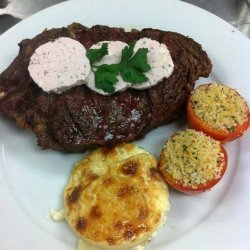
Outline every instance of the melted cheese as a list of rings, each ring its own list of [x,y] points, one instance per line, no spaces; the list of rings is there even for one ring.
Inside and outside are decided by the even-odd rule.
[[[54,221],[60,221],[64,219],[65,219],[65,209],[55,209],[51,208],[49,211],[48,216],[49,217]]]
[[[155,158],[143,149],[131,144],[124,144],[111,148],[100,148],[87,155],[86,158],[77,163],[73,171],[64,193],[66,214],[66,219],[74,232],[86,242],[98,248],[111,249],[135,249],[135,247],[142,246],[150,239],[152,235],[163,223],[166,211],[169,210],[168,193],[167,188],[163,180],[157,171],[157,162]]]
[[[53,92],[59,94],[66,90],[75,86],[84,84],[83,79],[84,81],[89,74],[90,70],[90,64],[88,59],[86,56],[86,51],[83,45],[77,41],[67,37],[61,37],[49,42],[42,45],[36,49],[34,54],[31,56],[28,68],[31,77],[38,86],[42,88],[46,92]]]
[[[78,243],[77,250],[102,250],[104,249],[93,245],[82,239],[79,239]],[[129,248],[119,248],[119,250],[144,250],[145,248],[146,243],[143,244],[135,247]],[[116,248],[111,248],[114,249]]]

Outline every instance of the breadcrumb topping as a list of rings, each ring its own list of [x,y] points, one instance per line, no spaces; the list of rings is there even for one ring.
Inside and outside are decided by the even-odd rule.
[[[163,149],[164,159],[164,166],[165,170],[172,176],[174,180],[181,182],[185,187],[189,186],[195,189],[199,184],[204,184],[213,179],[217,179],[221,177],[221,173],[223,166],[221,159],[225,156],[221,152],[221,148],[219,142],[207,136],[203,133],[190,129],[186,129],[188,130],[181,131],[177,133],[172,137],[168,141],[165,145]]]
[[[197,117],[205,122],[209,126],[216,129],[227,132],[228,131],[233,132],[236,126],[243,124],[247,121],[248,117],[248,107],[243,99],[236,90],[230,88],[224,85],[216,83],[213,83],[200,86],[194,90],[191,96],[191,105]]]

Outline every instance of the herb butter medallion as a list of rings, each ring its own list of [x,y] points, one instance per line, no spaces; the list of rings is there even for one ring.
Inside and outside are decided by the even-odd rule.
[[[117,75],[120,74],[124,81],[131,83],[142,83],[148,80],[144,73],[150,70],[151,68],[147,61],[147,57],[148,49],[144,48],[139,48],[134,54],[135,41],[128,46],[123,49],[121,53],[121,59],[120,63],[116,64],[104,64],[99,66],[95,66],[94,63],[101,60],[108,52],[108,47],[107,43],[102,44],[101,49],[89,49],[87,52],[87,56],[90,61],[92,70],[95,76],[95,86],[100,89],[112,95],[115,91],[115,85],[118,81]]]

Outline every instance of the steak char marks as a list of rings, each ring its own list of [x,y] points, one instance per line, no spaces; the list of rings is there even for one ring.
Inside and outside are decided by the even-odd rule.
[[[19,54],[9,67],[0,75],[0,110],[15,120],[17,125],[22,128],[30,128],[36,135],[38,139],[38,145],[43,149],[49,148],[69,152],[80,152],[98,146],[109,146],[124,142],[128,142],[142,137],[151,130],[162,124],[173,121],[184,111],[187,98],[194,86],[194,82],[200,77],[207,77],[211,71],[212,65],[206,53],[197,42],[180,34],[153,29],[134,30],[127,32],[120,28],[113,28],[98,25],[88,28],[74,22],[66,28],[47,30],[32,39],[25,39],[19,44],[20,48]],[[146,90],[139,90],[131,89],[108,96],[101,95],[89,89],[85,85],[74,87],[61,94],[49,94],[44,92],[34,83],[29,75],[28,66],[30,57],[39,46],[51,40],[63,36],[75,39],[82,43],[86,49],[97,42],[107,40],[117,40],[129,43],[143,37],[147,37],[166,44],[171,54],[174,64],[174,72],[170,77],[161,81],[158,85]]]

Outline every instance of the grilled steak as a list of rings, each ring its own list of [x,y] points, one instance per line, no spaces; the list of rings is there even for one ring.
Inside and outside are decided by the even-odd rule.
[[[180,34],[153,29],[133,30],[127,33],[121,28],[113,28],[98,25],[90,28],[75,23],[65,28],[46,30],[34,38],[21,41],[19,54],[12,63],[0,76],[0,110],[15,120],[17,125],[22,128],[29,128],[36,134],[39,146],[43,149],[52,149],[73,152],[79,152],[100,145],[114,145],[118,143],[132,141],[143,136],[154,128],[165,122],[170,122],[177,118],[184,110],[188,95],[193,88],[195,81],[200,77],[207,77],[211,71],[212,65],[206,53],[202,49],[200,45],[191,39]],[[30,57],[39,46],[51,40],[62,36],[70,37],[79,41],[88,49],[91,45],[104,40],[119,40],[129,43],[142,37],[147,37],[166,44],[170,52],[175,65],[173,74],[167,79],[163,79],[158,85],[146,90],[139,90],[131,89],[108,96],[103,96],[89,89],[85,85],[74,87],[60,95],[46,93],[35,84],[29,75],[28,66]]]

